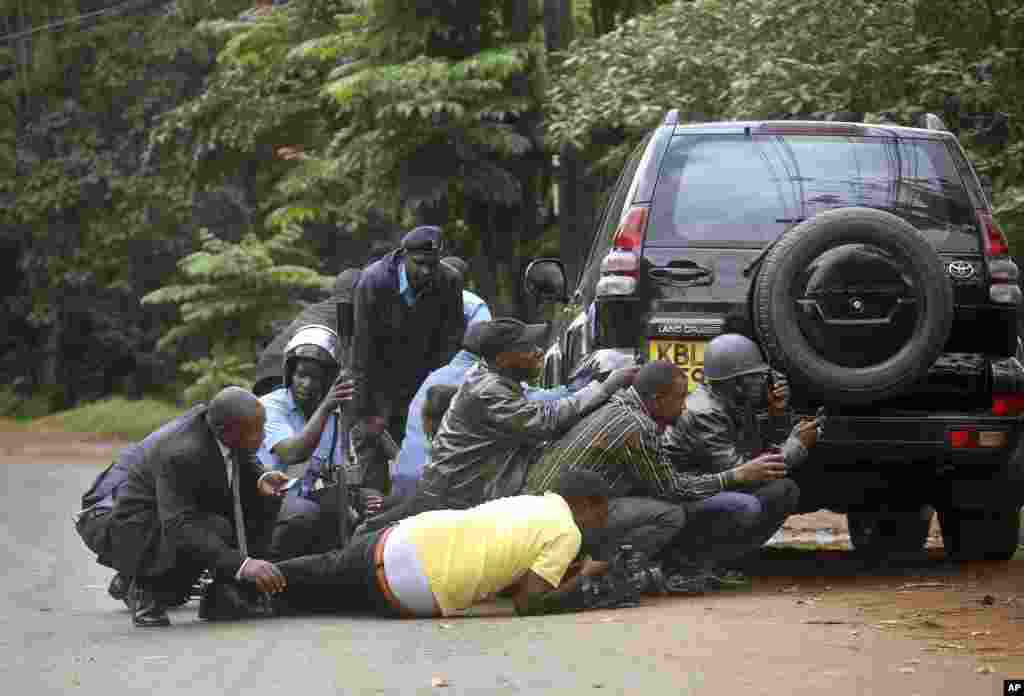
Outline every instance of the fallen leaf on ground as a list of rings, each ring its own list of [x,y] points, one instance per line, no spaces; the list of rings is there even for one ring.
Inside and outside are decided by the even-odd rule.
[[[988,665],[983,665],[978,667],[975,671],[979,674],[991,674],[995,672],[995,670],[992,666]]]
[[[992,595],[985,595],[981,601],[982,604],[988,606],[994,605],[997,599]]]
[[[616,620],[615,618],[611,617],[607,617],[600,619],[601,624],[602,623],[606,623],[615,622]]]
[[[812,625],[847,625],[851,623],[851,622],[840,620],[806,620],[801,623]]]
[[[970,633],[970,637],[986,636],[991,635],[991,631],[973,631]]]
[[[441,623],[439,625],[441,629],[448,629],[453,628],[453,625],[448,623]]]
[[[449,686],[449,682],[447,678],[439,676],[434,676],[431,680],[431,687],[438,688],[445,687]]]
[[[916,673],[916,669],[913,667],[906,666],[908,667],[902,667],[898,670],[900,673],[907,674],[912,674]]]
[[[953,643],[939,643],[934,646],[938,648],[955,649],[966,649],[966,646],[964,645]]]
[[[904,661],[907,664],[921,664],[921,660],[916,658],[912,658]]]

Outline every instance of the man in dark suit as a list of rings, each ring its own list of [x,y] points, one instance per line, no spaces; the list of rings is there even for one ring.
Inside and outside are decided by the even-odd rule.
[[[399,445],[404,435],[406,415],[414,394],[431,371],[448,363],[461,347],[465,326],[462,277],[458,271],[440,263],[443,246],[442,230],[434,226],[419,226],[405,234],[400,248],[364,269],[354,293],[354,330],[351,367],[357,384],[355,410],[360,421],[353,438],[363,475],[363,485],[386,493],[391,486],[387,458],[379,438],[385,429]]]
[[[227,612],[243,614],[252,607],[226,579],[249,580],[262,592],[282,591],[285,579],[273,565],[254,556],[266,548],[288,479],[282,472],[265,472],[254,455],[263,440],[264,407],[252,393],[238,387],[229,387],[219,392],[208,405],[195,408],[164,428],[160,437],[147,439],[141,456],[132,464],[123,485],[119,487],[110,522],[111,565],[123,575],[134,578],[135,592],[134,625],[144,627],[170,625],[165,607],[208,568],[216,581],[206,589],[200,608],[200,618],[224,618]]]

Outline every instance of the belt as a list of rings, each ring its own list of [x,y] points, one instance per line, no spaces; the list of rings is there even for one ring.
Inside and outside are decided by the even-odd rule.
[[[384,552],[386,540],[395,527],[392,526],[385,529],[381,534],[374,549],[374,563],[375,571],[378,587],[388,603],[398,614],[401,618],[412,618],[416,616],[402,605],[392,591],[387,581],[384,562]]]

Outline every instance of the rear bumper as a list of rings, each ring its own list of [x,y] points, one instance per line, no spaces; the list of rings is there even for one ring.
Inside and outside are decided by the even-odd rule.
[[[823,507],[842,509],[905,501],[912,507],[917,503],[946,504],[962,507],[996,507],[1024,503],[1024,419],[974,414],[940,414],[921,417],[830,417],[822,439],[812,451],[808,461],[795,476],[808,498],[800,507],[807,510]],[[957,448],[953,446],[950,432],[966,430],[1002,434],[1006,445],[996,447]],[[990,436],[986,441],[995,442],[1000,437]]]

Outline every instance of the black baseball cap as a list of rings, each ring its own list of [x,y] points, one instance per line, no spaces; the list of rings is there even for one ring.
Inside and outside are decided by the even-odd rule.
[[[402,239],[401,246],[404,251],[421,255],[440,255],[443,248],[443,233],[440,227],[434,226],[418,226],[407,233]]]
[[[508,351],[526,351],[541,347],[547,336],[548,324],[527,324],[515,318],[499,318],[493,320],[476,324],[477,329],[473,332],[467,331],[466,337],[477,350],[472,351],[489,360],[501,353]]]
[[[562,473],[556,480],[551,489],[555,493],[564,498],[606,498],[611,497],[611,487],[601,474],[588,470],[569,470]]]

